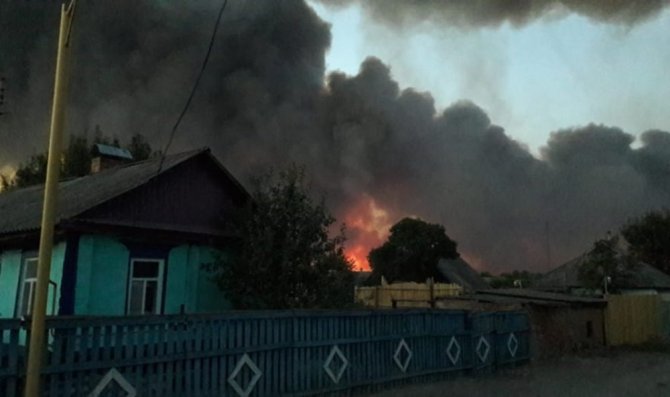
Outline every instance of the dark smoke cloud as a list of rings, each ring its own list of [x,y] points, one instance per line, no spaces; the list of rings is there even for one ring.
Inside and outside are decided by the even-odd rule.
[[[204,55],[213,23],[212,14],[219,2],[114,1],[110,2],[82,2],[78,5],[71,93],[70,130],[78,134],[100,123],[104,133],[123,136],[139,131],[161,142],[183,104]],[[303,111],[303,105],[313,102],[322,86],[324,70],[324,53],[330,42],[330,34],[326,23],[319,20],[314,12],[299,1],[266,2],[248,1],[231,1],[224,18],[209,69],[198,93],[198,99],[190,110],[181,136],[190,142],[193,135],[219,132],[222,124],[232,133],[247,136],[249,131],[260,131],[258,123],[268,123],[274,117],[286,117],[288,108],[295,107]],[[26,131],[43,136],[47,130],[59,4],[55,2],[1,2],[0,7],[0,46],[3,55],[0,59],[0,73],[7,75],[10,116],[3,120],[1,137],[13,150],[3,150],[5,156],[13,152],[19,156],[35,143],[22,138]]]
[[[368,196],[390,212],[392,222],[405,215],[417,215],[444,224],[450,236],[459,242],[460,251],[492,271],[520,268],[546,269],[546,242],[549,237],[554,265],[588,248],[592,241],[640,212],[668,204],[670,193],[670,132],[652,131],[642,134],[640,147],[632,148],[633,137],[617,128],[595,125],[554,132],[538,159],[491,121],[486,112],[469,101],[458,102],[439,113],[430,94],[400,88],[385,63],[369,57],[354,77],[336,72],[325,77],[324,60],[330,41],[329,28],[303,1],[230,1],[206,74],[176,139],[173,151],[208,145],[242,181],[272,166],[295,162],[304,164],[340,219]],[[217,2],[160,2],[145,1],[81,2],[75,34],[75,51],[68,126],[71,132],[80,133],[99,124],[104,132],[123,139],[138,131],[149,137],[155,147],[164,144],[168,132],[188,93],[206,48]],[[0,119],[0,164],[19,162],[32,151],[45,149],[58,7],[50,2],[0,2],[0,70],[9,80],[8,98],[11,115]]]
[[[644,0],[638,1],[614,0],[488,0],[322,0],[316,0],[328,6],[342,6],[358,4],[369,14],[379,20],[397,26],[412,26],[425,21],[447,26],[466,27],[497,26],[506,22],[518,27],[544,17],[555,17],[575,13],[600,22],[613,23],[634,24],[648,19],[658,14],[662,9],[670,4],[669,0]]]

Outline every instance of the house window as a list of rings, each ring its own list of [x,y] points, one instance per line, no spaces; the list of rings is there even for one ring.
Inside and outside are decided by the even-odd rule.
[[[127,313],[132,315],[145,314],[161,314],[163,261],[152,259],[131,259],[131,275],[128,288],[128,300]]]
[[[593,336],[593,325],[592,321],[587,321],[586,324],[586,334],[587,338],[592,338]]]
[[[18,316],[26,316],[31,313],[34,300],[35,292],[37,281],[37,277],[38,259],[35,257],[31,257],[24,260],[22,273],[20,281],[20,295],[19,295],[17,311]]]

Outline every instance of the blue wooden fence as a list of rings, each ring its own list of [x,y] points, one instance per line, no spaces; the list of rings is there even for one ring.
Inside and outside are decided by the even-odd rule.
[[[516,365],[529,359],[529,326],[527,314],[520,312],[481,313],[474,314],[458,311],[421,310],[390,310],[386,311],[322,311],[238,312],[213,315],[158,316],[144,317],[62,317],[46,319],[49,333],[42,388],[44,396],[133,396],[216,396],[263,396],[331,394],[338,395],[376,390],[383,387],[455,376],[466,373],[490,372],[501,366]],[[18,320],[0,320],[0,396],[20,397],[25,367],[26,324]]]

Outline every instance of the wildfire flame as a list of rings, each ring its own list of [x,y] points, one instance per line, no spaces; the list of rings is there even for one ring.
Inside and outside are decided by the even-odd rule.
[[[381,207],[378,202],[368,195],[364,195],[361,200],[348,210],[344,217],[347,226],[349,238],[347,243],[346,254],[354,263],[355,270],[369,270],[370,266],[367,257],[370,250],[382,244],[387,237],[389,229],[391,225],[389,212]]]

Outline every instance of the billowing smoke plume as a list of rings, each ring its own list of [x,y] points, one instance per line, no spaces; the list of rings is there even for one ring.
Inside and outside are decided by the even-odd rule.
[[[587,248],[597,238],[640,212],[667,204],[670,197],[670,133],[652,130],[643,134],[640,148],[631,147],[634,137],[618,129],[595,124],[553,133],[538,160],[491,121],[488,115],[473,103],[458,102],[438,113],[430,94],[399,88],[386,65],[376,58],[367,59],[354,77],[338,73],[324,76],[324,56],[330,42],[329,28],[304,2],[303,1],[230,1],[206,74],[177,136],[173,151],[208,145],[242,181],[268,167],[293,162],[305,164],[314,181],[340,219],[364,219],[350,214],[361,208],[375,209],[366,219],[384,226],[410,214],[443,224],[466,257],[493,271],[521,268],[545,269],[549,240],[553,265]],[[164,144],[168,132],[188,93],[207,46],[217,5],[212,2],[165,2],[147,1],[81,2],[77,15],[69,129],[78,135],[99,125],[104,133],[122,138],[141,132],[156,146]],[[9,115],[0,117],[0,164],[16,162],[45,147],[58,10],[56,2],[4,2],[0,4],[0,71],[8,80],[7,98]],[[615,7],[599,14],[577,1],[565,1],[566,7],[603,20],[638,21],[660,7],[660,2],[646,2],[634,13],[627,2],[603,2]],[[518,16],[508,11],[500,18],[520,23],[541,12],[540,2],[528,1]],[[365,229],[358,225],[350,232],[354,243],[364,238]]]
[[[464,27],[495,26],[508,22],[513,25],[519,26],[544,17],[558,17],[574,13],[602,22],[632,24],[646,20],[656,15],[666,6],[670,4],[668,0],[629,1],[625,0],[500,0],[495,1],[485,0],[370,0],[317,0],[329,6],[341,6],[358,3],[371,15],[381,21],[387,22],[395,26],[414,25],[420,22],[430,22],[441,25]]]

